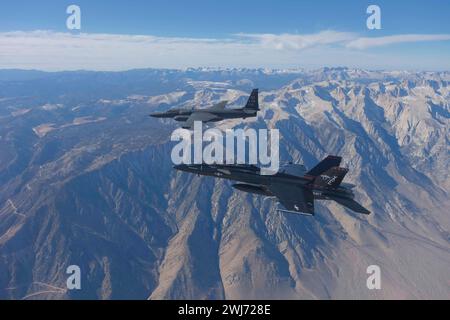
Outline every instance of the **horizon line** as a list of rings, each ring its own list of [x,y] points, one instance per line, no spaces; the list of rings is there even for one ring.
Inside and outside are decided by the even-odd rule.
[[[422,73],[445,73],[450,72],[450,69],[437,69],[433,70],[429,69],[417,69],[395,68],[390,69],[388,68],[370,68],[354,67],[340,66],[335,66],[307,67],[292,67],[282,68],[260,67],[227,67],[215,66],[213,67],[209,66],[189,67],[181,68],[159,67],[152,67],[132,68],[120,70],[78,69],[69,69],[53,70],[34,68],[26,69],[28,68],[0,68],[0,71],[17,71],[30,72],[53,73],[97,72],[114,73],[137,71],[152,70],[179,71],[179,72],[194,71],[202,71],[206,72],[221,71],[245,70],[256,71],[280,71],[280,73],[294,73],[304,71],[310,72],[315,71],[320,71],[324,69],[337,70],[337,69],[350,70],[356,70],[372,72],[399,72]]]

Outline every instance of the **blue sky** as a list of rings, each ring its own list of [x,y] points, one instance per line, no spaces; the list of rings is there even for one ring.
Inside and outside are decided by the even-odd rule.
[[[205,0],[127,1],[86,0],[72,1],[42,1],[5,0],[0,6],[0,68],[32,68],[50,70],[92,69],[105,70],[121,70],[130,68],[151,67],[181,68],[190,66],[253,67],[311,67],[343,65],[379,69],[415,69],[450,70],[450,1],[431,0],[425,1],[367,1],[361,0],[293,1],[245,0],[209,1]],[[80,5],[82,29],[75,32],[66,29],[66,7],[71,4]],[[382,30],[368,30],[366,26],[366,9],[371,3],[381,7]]]

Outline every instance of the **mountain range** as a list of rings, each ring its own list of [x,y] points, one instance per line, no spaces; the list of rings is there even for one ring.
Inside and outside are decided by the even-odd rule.
[[[0,299],[426,299],[450,299],[450,205],[449,194],[450,72],[373,71],[343,68],[323,68],[318,70],[210,69],[165,70],[151,69],[122,72],[47,72],[16,70],[0,70]],[[206,107],[226,99],[231,106],[244,104],[251,89],[260,88],[260,111],[257,118],[222,121],[216,128],[276,128],[280,130],[280,161],[299,163],[311,167],[328,154],[343,156],[343,165],[351,169],[345,181],[357,185],[356,200],[372,211],[371,216],[360,216],[332,202],[317,202],[315,218],[280,213],[273,199],[251,195],[234,190],[229,182],[181,173],[172,169],[170,135],[177,126],[174,121],[149,118],[148,113],[176,107]],[[81,290],[68,290],[66,268],[78,264],[82,273]],[[369,290],[366,285],[370,265],[379,265],[381,272],[381,290]]]

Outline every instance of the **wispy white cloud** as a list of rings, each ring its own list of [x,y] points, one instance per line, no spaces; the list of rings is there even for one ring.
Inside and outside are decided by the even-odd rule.
[[[341,44],[355,39],[358,36],[352,33],[328,30],[317,33],[301,35],[302,34],[282,34],[278,35],[274,34],[247,34],[243,33],[237,34],[237,36],[254,40],[260,42],[264,47],[273,48],[280,50],[301,50],[322,45]]]
[[[92,34],[82,33],[78,34],[47,31],[35,31],[25,32],[21,31],[0,33],[0,68],[31,68],[47,70],[73,70],[77,69],[100,70],[121,70],[150,67],[163,68],[179,68],[203,66],[234,67],[272,67],[279,68],[300,66],[313,67],[328,65],[346,65],[352,67],[403,67],[402,63],[406,60],[413,66],[419,66],[421,62],[423,68],[440,65],[448,68],[449,63],[440,61],[449,59],[433,59],[433,65],[425,65],[423,61],[413,61],[409,51],[409,59],[383,53],[375,53],[365,49],[389,44],[408,42],[450,40],[450,35],[403,35],[374,38],[361,38],[357,34],[328,30],[313,34],[234,34],[227,39],[177,37],[160,37],[148,35]],[[443,56],[441,52],[431,54]]]
[[[401,34],[403,35],[398,35],[379,37],[363,37],[355,39],[347,43],[346,47],[350,48],[361,49],[365,49],[374,47],[387,46],[392,44],[409,43],[421,42],[430,41],[443,41],[450,40],[450,34]]]
[[[225,58],[230,55],[250,49],[250,45],[224,39],[180,38],[174,37],[160,37],[144,35],[96,34],[81,33],[77,34],[46,31],[37,31],[25,32],[24,31],[0,33],[0,68],[15,67],[30,67],[56,70],[63,69],[69,70],[78,69],[111,70],[119,70],[146,67],[181,67],[198,64],[202,62],[206,64],[214,64],[218,60],[215,55]]]

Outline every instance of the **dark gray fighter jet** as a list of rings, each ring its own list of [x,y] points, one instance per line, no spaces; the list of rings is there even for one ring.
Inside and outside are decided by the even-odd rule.
[[[182,128],[189,129],[193,128],[194,121],[213,122],[221,121],[227,119],[240,118],[255,117],[259,111],[258,94],[258,89],[254,89],[251,94],[246,104],[243,108],[238,108],[228,109],[226,108],[227,101],[223,101],[209,108],[201,109],[172,109],[165,112],[157,112],[150,114],[151,117],[162,118],[172,118],[176,121],[181,122]]]
[[[242,191],[267,196],[276,197],[286,210],[281,209],[280,211],[309,215],[314,215],[314,199],[323,200],[333,200],[353,211],[364,214],[370,214],[370,212],[354,200],[354,194],[352,190],[355,186],[351,184],[342,182],[349,169],[338,166],[343,158],[330,155],[309,171],[302,165],[296,164],[289,164],[284,166],[274,175],[261,175],[261,169],[253,165],[209,165],[205,164],[185,165],[185,164],[174,166],[175,169],[200,175],[217,177],[231,180],[238,181],[233,187]]]

